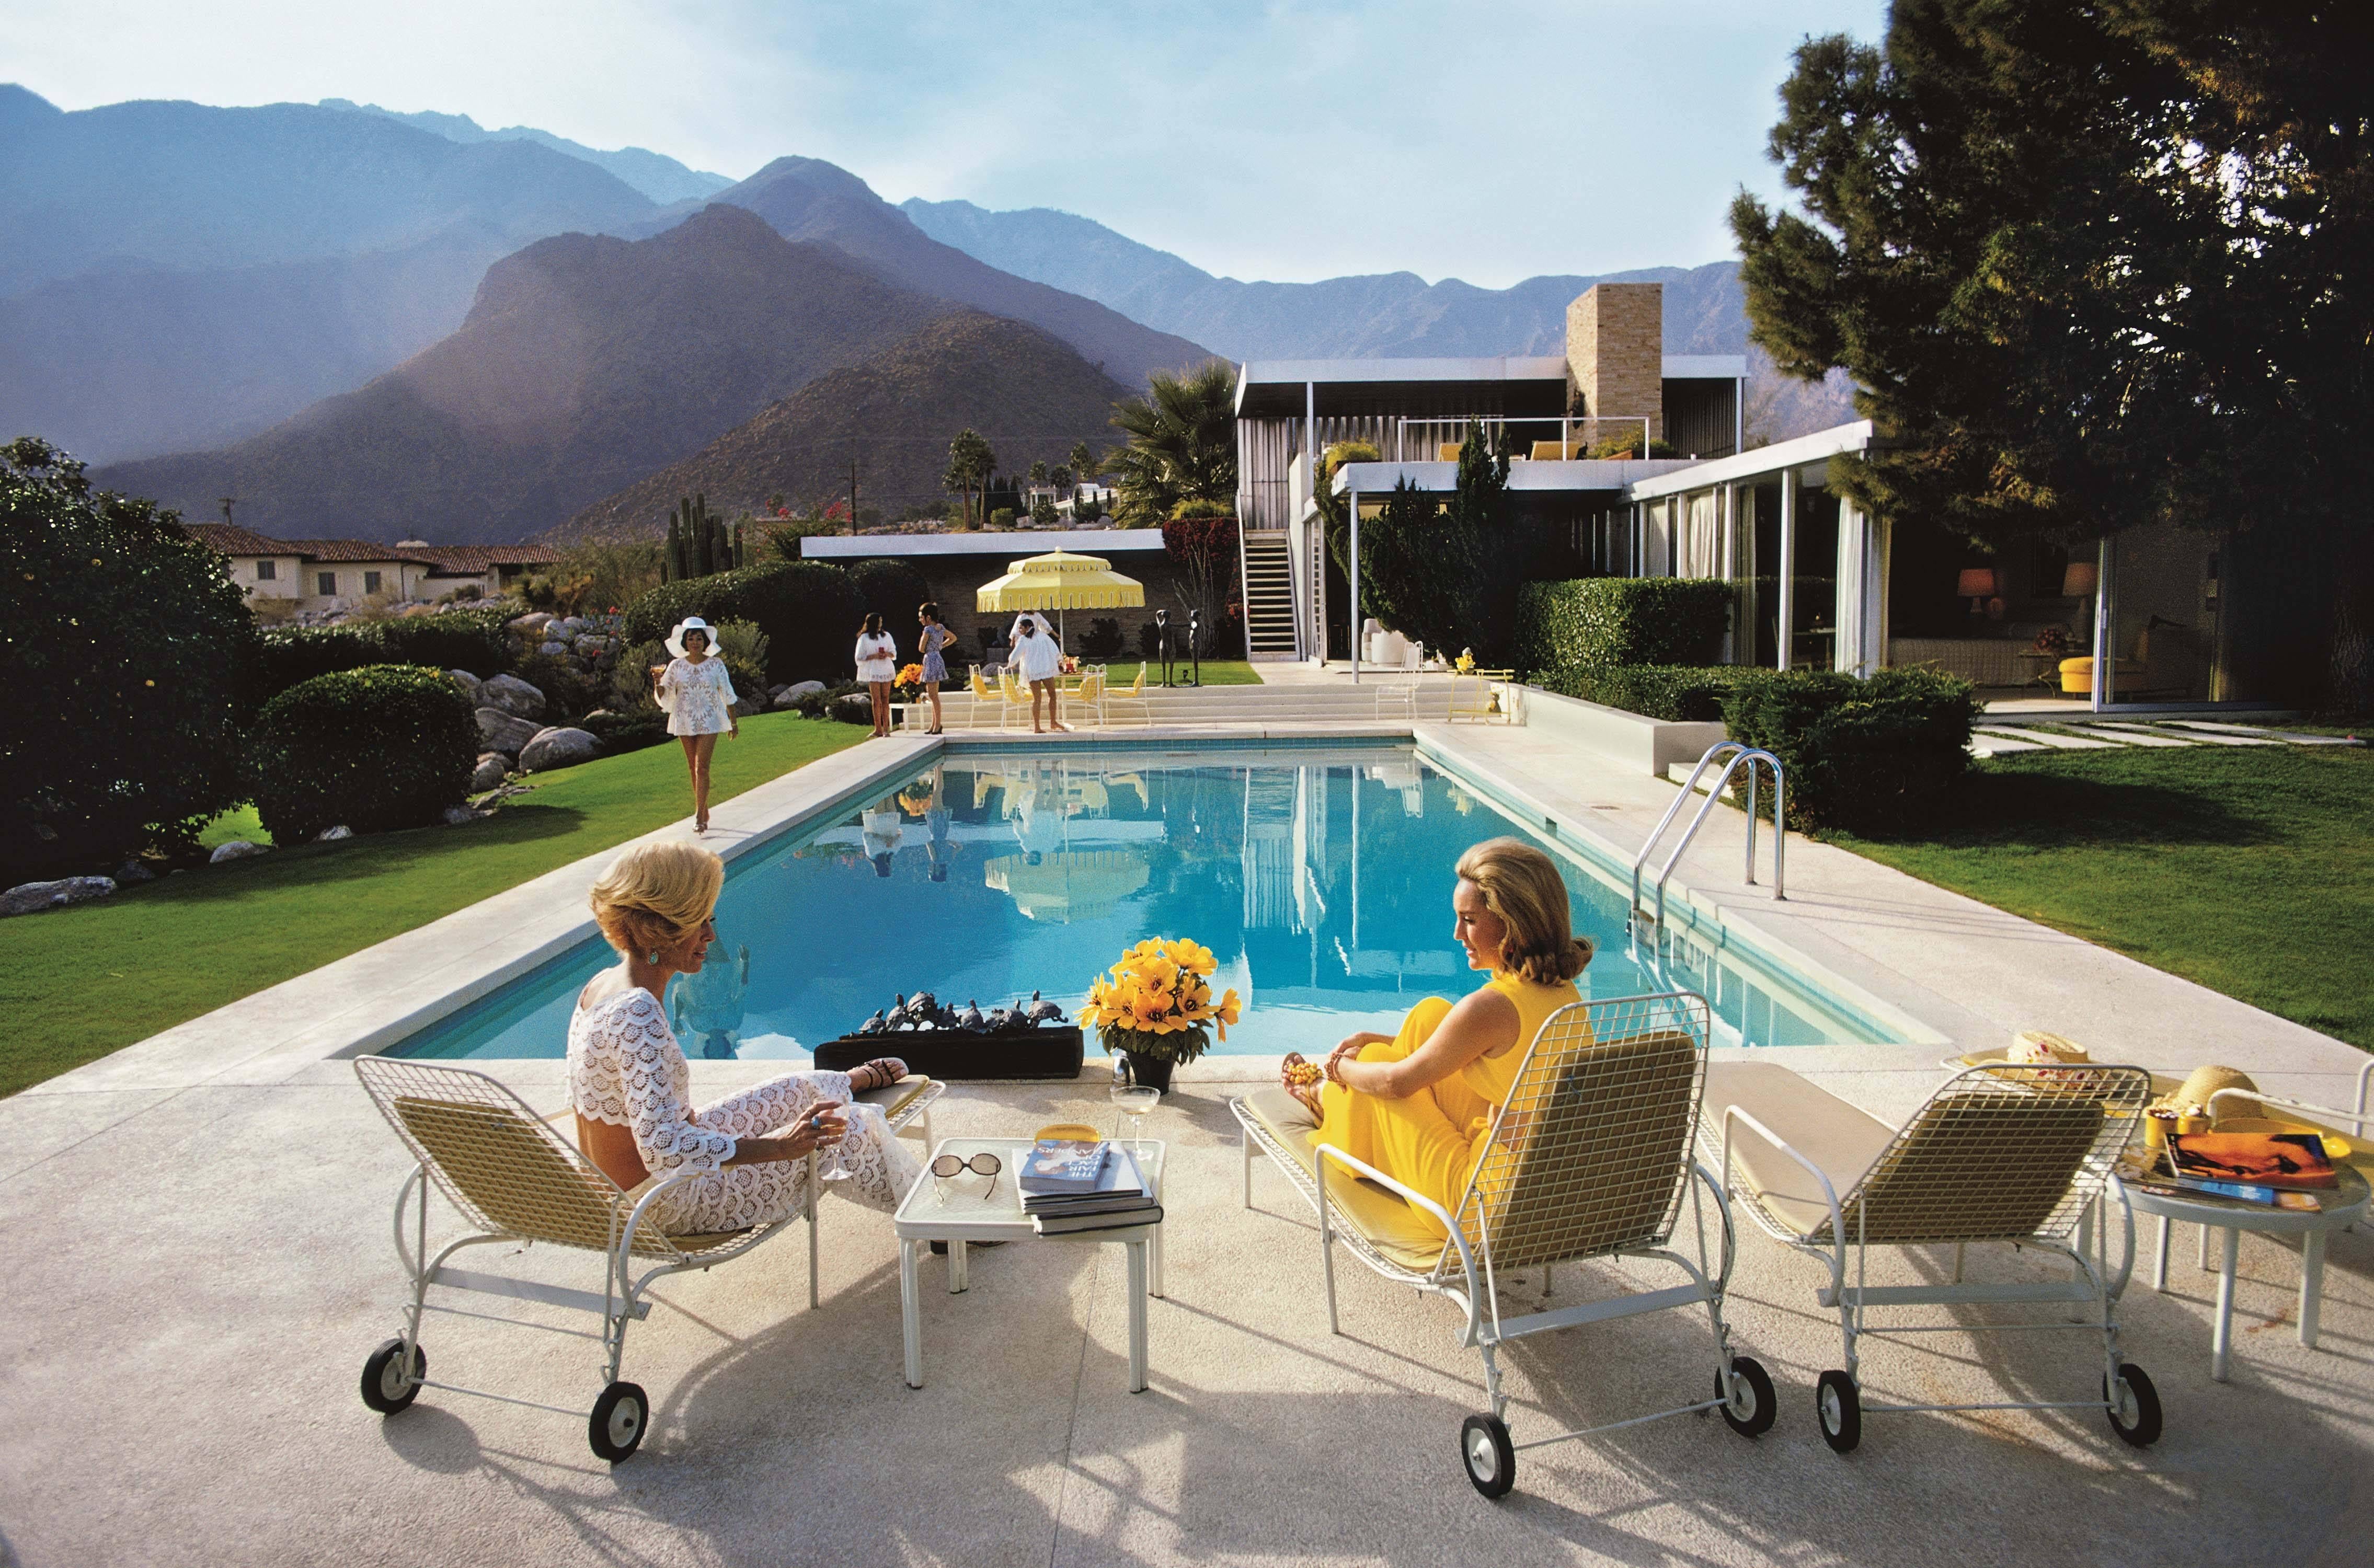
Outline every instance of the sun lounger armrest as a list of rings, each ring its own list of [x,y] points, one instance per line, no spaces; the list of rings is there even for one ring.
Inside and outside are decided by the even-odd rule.
[[[1691,1171],[1712,1194],[1722,1223],[1722,1268],[1719,1278],[1727,1286],[1735,1254],[1735,1237],[1727,1190],[1722,1181],[1699,1160],[1694,1158],[1690,1164]],[[1701,1230],[1701,1258],[1703,1262],[1703,1237]]]
[[[1322,1142],[1313,1146],[1313,1167],[1321,1199],[1320,1207],[1322,1227],[1329,1226],[1325,1166],[1330,1159],[1392,1191],[1412,1205],[1432,1214],[1445,1228],[1451,1246],[1456,1248],[1468,1285],[1469,1330],[1471,1338],[1477,1327],[1478,1302],[1473,1257],[1461,1227],[1451,1214],[1432,1199],[1351,1155],[1335,1145]]]
[[[1833,1288],[1842,1288],[1845,1247],[1842,1210],[1837,1193],[1828,1175],[1814,1162],[1737,1105],[1726,1107],[1723,1121],[1722,1153],[1722,1182],[1727,1191],[1731,1169],[1731,1153],[1733,1121],[1743,1124],[1781,1153],[1802,1165],[1819,1184],[1829,1211],[1833,1241],[1832,1257]]]

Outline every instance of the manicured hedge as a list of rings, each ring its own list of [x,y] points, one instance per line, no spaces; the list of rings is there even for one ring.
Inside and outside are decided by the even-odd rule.
[[[1594,578],[1524,584],[1519,589],[1516,616],[1517,662],[1524,668],[1601,668],[1615,665],[1710,665],[1719,655],[1735,595],[1735,585],[1714,579]]]
[[[469,671],[484,679],[513,669],[513,657],[502,624],[516,606],[500,603],[487,606],[449,610],[431,614],[368,622],[351,621],[330,626],[278,629],[264,633],[253,701],[259,705],[304,681],[325,673],[379,664],[404,664]]]
[[[1971,726],[1980,710],[1971,683],[1929,670],[1886,670],[1866,679],[1828,672],[1757,672],[1737,682],[1723,706],[1729,737],[1773,752],[1784,769],[1789,825],[1802,830],[1838,827],[1866,833],[1889,833],[1918,827],[1928,822],[1966,771]],[[1769,812],[1769,790],[1759,809]]]
[[[1651,718],[1674,721],[1722,721],[1724,699],[1740,680],[1760,673],[1738,666],[1673,666],[1619,665],[1595,669],[1571,667],[1531,672],[1525,680],[1543,689]]]
[[[847,680],[854,672],[853,648],[865,611],[864,598],[848,572],[827,563],[782,561],[665,584],[639,598],[625,614],[625,637],[636,644],[662,639],[684,617],[696,614],[715,625],[729,620],[753,621],[769,639],[766,676],[773,683]]]
[[[257,720],[248,758],[254,802],[265,828],[279,844],[302,843],[328,826],[343,824],[358,834],[429,825],[464,798],[480,741],[470,703],[454,683],[436,669],[417,665],[379,664],[319,675],[294,685],[267,703]]]
[[[931,588],[923,574],[909,561],[885,558],[866,561],[847,569],[861,596],[866,611],[882,614],[886,630],[899,642],[903,655],[912,648],[920,632],[918,607],[932,597]],[[849,639],[853,645],[856,633],[852,625]]]
[[[604,755],[614,755],[668,743],[670,739],[665,727],[667,715],[649,701],[624,712],[605,709],[586,715],[578,724],[601,741]]]

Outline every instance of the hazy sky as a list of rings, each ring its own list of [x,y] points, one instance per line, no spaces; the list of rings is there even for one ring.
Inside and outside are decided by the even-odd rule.
[[[398,109],[466,112],[489,128],[523,123],[602,147],[637,144],[738,179],[782,153],[814,155],[852,170],[889,199],[960,197],[996,208],[1051,205],[1082,214],[1220,274],[1285,281],[1404,269],[1498,287],[1528,275],[1703,263],[1732,253],[1722,212],[1735,189],[1780,190],[1763,148],[1791,49],[1809,33],[1877,34],[1884,0],[1509,0],[1141,4],[1137,0],[841,4],[753,0],[8,0],[0,9],[0,80],[16,79],[67,110],[144,97],[238,105],[342,97]]]

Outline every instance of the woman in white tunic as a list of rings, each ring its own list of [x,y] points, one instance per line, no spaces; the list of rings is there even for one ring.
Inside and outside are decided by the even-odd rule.
[[[906,1067],[895,1059],[878,1059],[848,1074],[817,1071],[787,1073],[696,1109],[688,1095],[688,1065],[659,1004],[671,975],[699,973],[714,933],[711,917],[724,871],[719,857],[687,842],[644,844],[626,853],[595,883],[591,900],[595,918],[623,962],[594,977],[581,995],[568,1031],[568,1068],[581,1149],[620,1187],[630,1190],[650,1176],[693,1173],[657,1199],[652,1213],[666,1234],[723,1232],[789,1218],[805,1209],[808,1153],[837,1144],[852,1179],[835,1184],[847,1197],[867,1207],[891,1211],[922,1172],[921,1162],[891,1131],[879,1107],[853,1103],[853,1094],[898,1082]]]
[[[1017,623],[1018,634],[1015,656],[1019,678],[1029,685],[1032,700],[1033,732],[1044,733],[1050,725],[1053,731],[1066,731],[1070,729],[1060,721],[1061,671],[1064,657],[1058,643],[1042,623],[1027,617]],[[1046,725],[1041,725],[1040,706],[1042,696],[1046,703]]]
[[[673,630],[664,645],[673,657],[668,665],[652,667],[654,700],[668,715],[667,731],[680,739],[688,761],[694,798],[696,835],[707,832],[711,756],[719,732],[738,739],[738,723],[732,710],[738,700],[722,659],[714,655],[714,633],[700,617],[688,617]]]
[[[855,649],[857,679],[867,685],[871,697],[875,738],[887,737],[890,732],[890,692],[896,675],[897,640],[885,631],[881,614],[870,612],[865,617]]]

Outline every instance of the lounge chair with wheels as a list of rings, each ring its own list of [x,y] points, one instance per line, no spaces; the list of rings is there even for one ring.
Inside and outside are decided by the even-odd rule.
[[[807,1210],[786,1221],[724,1233],[669,1235],[644,1223],[653,1199],[686,1176],[655,1176],[629,1190],[621,1189],[574,1145],[503,1085],[484,1072],[441,1063],[366,1055],[354,1063],[362,1084],[416,1162],[398,1194],[394,1218],[395,1246],[412,1288],[400,1335],[379,1345],[363,1364],[360,1397],[371,1410],[389,1416],[410,1406],[423,1387],[469,1394],[476,1391],[429,1380],[421,1331],[431,1286],[591,1311],[603,1319],[604,1386],[588,1416],[588,1440],[597,1457],[615,1463],[632,1456],[648,1424],[650,1402],[641,1386],[619,1380],[627,1327],[651,1311],[646,1293],[658,1279],[688,1270],[706,1270],[746,1254],[803,1218],[809,1226],[809,1305],[817,1303],[817,1173],[811,1154]],[[448,1261],[464,1248],[489,1244],[535,1243],[602,1255],[605,1276],[600,1292],[455,1268]],[[945,1087],[929,1078],[913,1077],[859,1097],[882,1106],[894,1131],[921,1117],[929,1144],[929,1106]],[[430,1186],[441,1191],[469,1229],[431,1253],[428,1240]]]
[[[2017,1409],[2102,1410],[2119,1437],[2136,1447],[2155,1442],[2163,1427],[2160,1404],[2149,1376],[2120,1354],[2115,1305],[2132,1273],[2135,1239],[2130,1212],[2119,1268],[2109,1268],[2108,1239],[2091,1223],[2118,1155],[2135,1130],[2153,1090],[2142,1068],[1980,1066],[1950,1077],[1901,1129],[1892,1127],[1776,1063],[1727,1061],[1709,1067],[1700,1125],[1702,1152],[1745,1211],[1775,1239],[1823,1260],[1828,1272],[1816,1300],[1839,1315],[1845,1367],[1820,1374],[1816,1410],[1824,1439],[1839,1454],[1857,1447],[1865,1413]],[[2100,1397],[2053,1401],[1872,1405],[1862,1402],[1857,1344],[1863,1335],[1975,1333],[2065,1328],[2101,1336]],[[2074,1266],[2067,1279],[1965,1282],[1966,1249],[1990,1242],[2058,1255]],[[2082,1307],[2081,1321],[1872,1325],[1875,1312],[1938,1305]],[[1951,1281],[1871,1285],[1867,1278],[1874,1247],[1952,1246]]]
[[[1718,1409],[1733,1430],[1753,1437],[1771,1426],[1775,1406],[1771,1381],[1759,1363],[1733,1353],[1722,1310],[1733,1247],[1728,1205],[1712,1175],[1691,1158],[1709,1029],[1707,1002],[1694,994],[1676,993],[1566,1006],[1543,1024],[1482,1152],[1455,1215],[1331,1144],[1316,1143],[1310,1111],[1282,1088],[1266,1088],[1230,1103],[1243,1131],[1244,1199],[1251,1208],[1254,1148],[1264,1151],[1317,1213],[1331,1333],[1340,1330],[1333,1259],[1336,1244],[1382,1277],[1447,1299],[1464,1315],[1457,1343],[1480,1350],[1490,1410],[1464,1422],[1459,1449],[1471,1483],[1486,1497],[1502,1497],[1513,1487],[1516,1452],[1662,1417]],[[1670,1308],[1705,1307],[1712,1332],[1712,1397],[1617,1422],[1513,1443],[1497,1352],[1523,1337]],[[1560,1307],[1548,1305],[1554,1265],[1617,1258],[1654,1260],[1679,1268],[1686,1282]],[[1500,1299],[1516,1270],[1541,1270],[1544,1301],[1535,1310],[1504,1316]],[[1685,1194],[1696,1238],[1696,1261],[1668,1246],[1683,1215]]]

